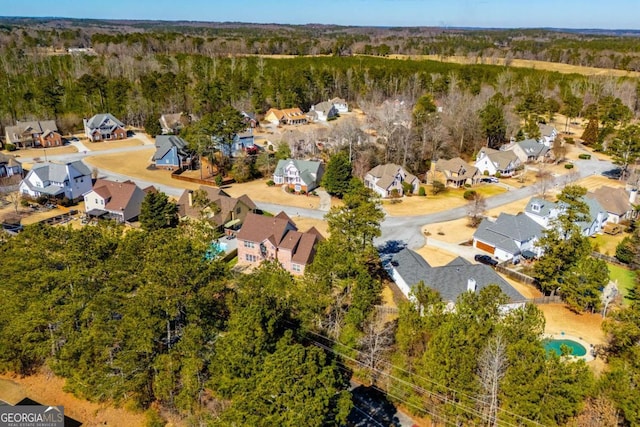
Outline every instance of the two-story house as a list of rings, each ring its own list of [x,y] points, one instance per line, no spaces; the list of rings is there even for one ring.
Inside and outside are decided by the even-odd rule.
[[[481,222],[473,236],[473,246],[490,254],[502,261],[520,258],[518,257],[527,251],[536,257],[541,255],[539,248],[536,247],[536,243],[542,235],[543,227],[538,223],[523,213],[516,215],[501,213],[495,221],[486,218]]]
[[[339,114],[344,113],[348,113],[349,109],[347,101],[341,98],[337,97],[336,97],[328,101],[335,107],[335,108]]]
[[[274,217],[269,217],[252,213],[247,214],[243,225],[237,235],[238,245],[238,265],[252,265],[256,266],[266,260],[279,262],[284,269],[295,275],[300,275],[304,274],[305,267],[312,262],[316,249],[316,244],[324,238],[314,227],[303,233],[298,231],[296,225],[283,211]]]
[[[124,139],[127,137],[127,133],[124,127],[124,124],[109,113],[98,114],[89,119],[83,119],[84,128],[85,134],[90,141],[95,142],[106,140],[113,140]]]
[[[603,186],[586,194],[588,197],[597,200],[603,208],[607,211],[608,215],[607,222],[614,223],[616,224],[623,220],[630,220],[634,218],[635,211],[631,202],[632,196],[622,188],[616,187]]]
[[[554,222],[567,206],[560,202],[551,202],[538,198],[532,198],[525,208],[525,214],[546,229],[554,225]],[[602,231],[609,215],[606,210],[595,199],[588,197],[581,198],[587,206],[589,211],[585,221],[581,221],[576,223],[584,236],[591,236]]]
[[[5,130],[6,142],[23,147],[33,147],[35,146],[50,147],[62,146],[62,138],[59,132],[55,121],[51,120],[45,121],[17,121],[15,126],[7,126]]]
[[[411,185],[411,193],[417,193],[419,188],[419,179],[415,176],[407,171],[401,166],[394,164],[386,164],[384,165],[379,165],[370,170],[365,176],[364,181],[365,186],[373,190],[382,197],[389,197],[395,189],[401,197],[404,193],[403,182]]]
[[[514,142],[505,146],[501,147],[501,151],[512,151],[517,156],[521,163],[527,163],[542,162],[548,159],[551,154],[549,146],[539,142],[534,139],[526,139],[526,140]]]
[[[554,126],[546,124],[540,123],[538,125],[540,132],[541,138],[540,136],[539,142],[543,144],[548,147],[552,147],[555,140],[558,134],[557,130]]]
[[[74,162],[64,163],[48,162],[35,164],[20,184],[19,189],[20,193],[33,198],[44,196],[56,197],[60,198],[65,197],[74,201],[82,198],[84,194],[90,191],[92,187],[91,170],[79,160]]]
[[[237,198],[231,197],[221,189],[207,186],[200,186],[198,191],[203,192],[204,200],[194,200],[194,190],[185,190],[177,202],[178,208],[178,212],[181,218],[201,219],[205,219],[211,222],[215,227],[231,230],[237,230],[241,227],[246,217],[250,212],[254,212],[257,208],[255,204],[247,195],[243,195]]]
[[[514,152],[510,151],[503,151],[495,150],[484,146],[479,152],[476,159],[475,166],[479,169],[480,173],[495,176],[497,175],[507,177],[512,176],[521,164],[521,162]]]
[[[435,170],[442,173],[445,177],[446,181],[446,185],[455,187],[457,188],[466,185],[475,185],[482,177],[478,169],[474,166],[468,164],[461,157],[457,157],[448,160],[440,159],[435,163]]]
[[[115,220],[120,223],[137,219],[140,213],[142,203],[147,193],[131,181],[118,182],[104,179],[98,179],[95,183],[90,191],[84,194],[85,210],[87,215],[91,217],[104,217]]]
[[[188,148],[187,142],[178,136],[172,135],[158,135],[155,140],[156,151],[151,160],[155,162],[156,167],[173,170],[174,169],[181,169],[192,164],[192,152]]]
[[[276,185],[283,185],[292,189],[296,192],[308,192],[312,191],[319,186],[324,172],[324,167],[322,163],[317,161],[310,161],[290,159],[279,160],[273,175],[273,180]]]
[[[336,118],[338,115],[338,111],[336,107],[329,101],[325,101],[311,106],[311,110],[307,114],[311,122],[325,122],[332,119]]]

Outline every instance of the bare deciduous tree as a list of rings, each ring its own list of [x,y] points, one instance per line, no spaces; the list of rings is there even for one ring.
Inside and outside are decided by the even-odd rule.
[[[375,383],[377,377],[376,373],[386,361],[392,345],[394,341],[394,330],[393,323],[389,322],[385,322],[381,314],[377,314],[374,318],[366,323],[364,327],[364,335],[360,340],[360,347],[359,360],[370,370],[372,377],[372,382]]]
[[[469,225],[472,227],[476,227],[479,225],[486,210],[486,201],[484,197],[479,193],[475,193],[468,206]]]
[[[478,375],[481,389],[479,401],[480,409],[484,420],[486,420],[488,426],[498,426],[498,420],[500,382],[506,373],[507,368],[506,341],[500,334],[491,338],[482,352],[478,364]]]

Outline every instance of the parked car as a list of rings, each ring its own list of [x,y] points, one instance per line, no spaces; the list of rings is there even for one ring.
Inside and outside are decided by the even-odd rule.
[[[78,142],[80,141],[79,138],[78,138],[74,136],[67,139],[69,140],[67,141],[72,142]]]
[[[487,255],[475,255],[474,260],[482,264],[488,265],[494,267],[498,265],[498,261]]]
[[[481,182],[490,183],[499,183],[499,179],[495,177],[485,177],[481,179]]]

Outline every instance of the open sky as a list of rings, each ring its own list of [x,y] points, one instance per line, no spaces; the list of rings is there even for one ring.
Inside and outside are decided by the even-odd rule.
[[[640,0],[394,0],[285,0],[111,0],[103,2],[88,0],[0,0],[0,16],[55,17],[119,19],[177,20],[301,24],[311,23],[351,25],[396,26],[459,26],[511,28],[516,27],[546,27],[624,29],[640,29]]]

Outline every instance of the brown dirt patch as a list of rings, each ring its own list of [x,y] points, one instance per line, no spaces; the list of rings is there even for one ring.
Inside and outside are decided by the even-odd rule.
[[[560,334],[563,332],[583,339],[591,344],[605,344],[605,335],[601,328],[602,322],[602,316],[598,314],[591,314],[587,313],[579,314],[573,312],[567,308],[564,304],[559,303],[557,304],[546,304],[538,305],[538,307],[544,314],[546,320],[545,333],[554,334]]]
[[[5,150],[1,151],[3,154],[15,156],[20,160],[20,157],[38,158],[44,161],[45,157],[66,154],[77,153],[78,151],[75,146],[68,145],[63,146],[47,148],[46,149],[40,148],[33,148],[19,149],[13,152],[9,152]]]
[[[583,187],[590,191],[595,190],[603,186],[615,187],[619,187],[624,188],[626,183],[615,179],[610,179],[606,177],[599,175],[593,175],[575,182],[575,184]]]
[[[122,408],[117,408],[104,404],[93,403],[77,398],[71,394],[63,391],[65,380],[52,375],[38,374],[26,377],[21,377],[2,374],[0,378],[0,400],[6,400],[13,405],[23,398],[27,397],[47,405],[62,405],[65,409],[65,414],[81,422],[85,426],[144,426],[144,415],[132,412]]]
[[[521,294],[525,297],[529,299],[537,298],[544,296],[538,289],[531,285],[527,285],[511,279],[504,275],[500,275],[510,284]]]
[[[458,256],[454,254],[445,250],[428,246],[424,246],[416,250],[415,251],[423,257],[431,266],[436,267],[446,265]]]
[[[486,212],[486,215],[492,217],[497,217],[501,213],[506,213],[510,214],[515,215],[524,211],[527,204],[530,199],[529,197],[523,199],[503,205],[499,207],[491,209]]]
[[[456,220],[444,222],[428,224],[422,227],[422,234],[428,233],[436,239],[445,242],[455,244],[472,239],[472,237],[476,229],[468,226],[468,218],[461,218]]]
[[[311,227],[315,227],[325,238],[329,238],[328,225],[326,221],[298,216],[294,216],[292,219],[300,231],[304,232],[310,229]]]
[[[90,151],[95,151],[112,150],[110,149],[145,145],[142,140],[135,138],[127,138],[129,139],[121,140],[109,141],[91,142],[85,141],[84,144]]]

